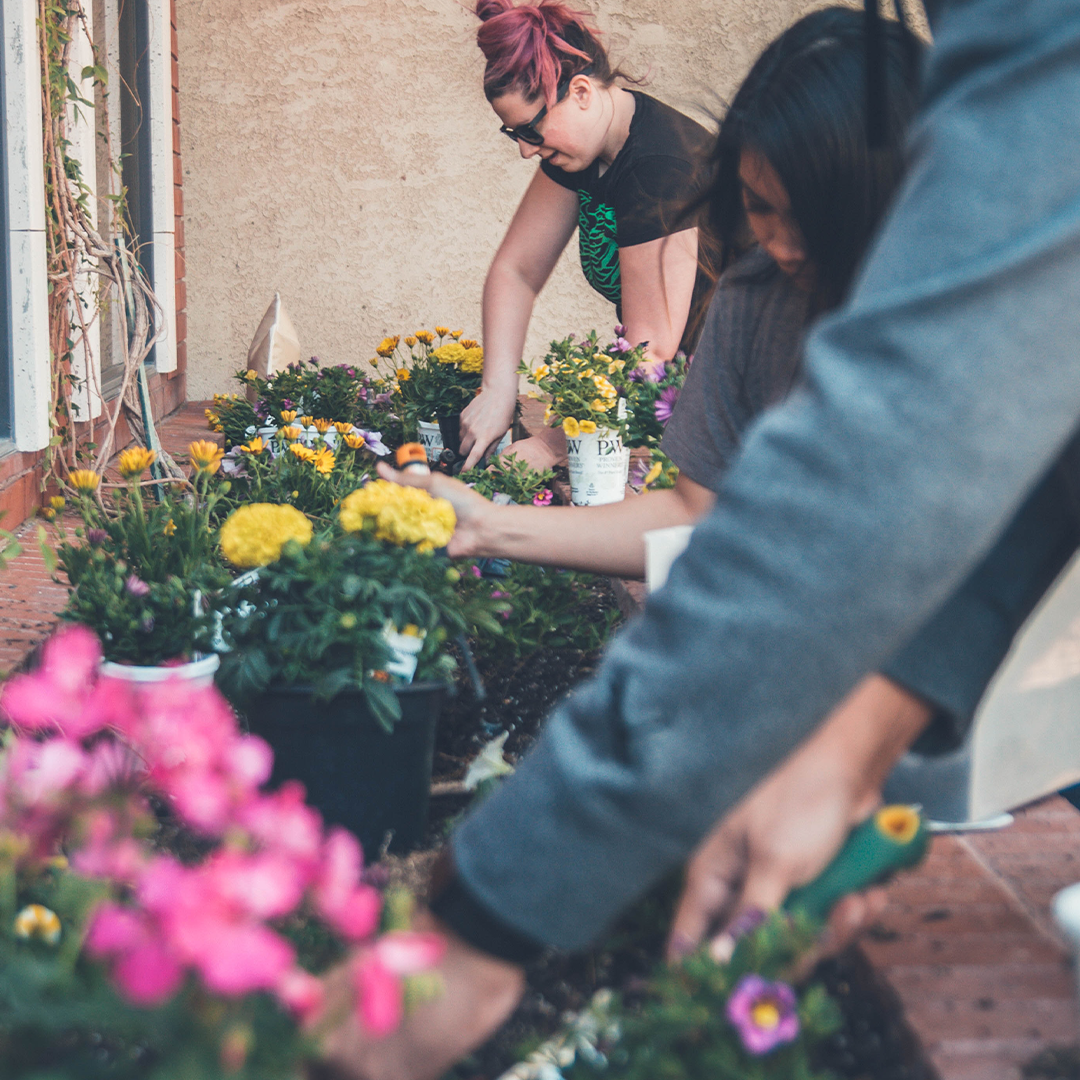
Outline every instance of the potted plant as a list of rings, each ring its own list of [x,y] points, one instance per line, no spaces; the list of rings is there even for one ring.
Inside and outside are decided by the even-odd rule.
[[[258,570],[252,581],[239,589],[234,612],[225,618],[225,638],[234,649],[224,659],[220,683],[246,712],[252,730],[266,738],[277,750],[278,776],[300,779],[327,818],[355,830],[366,847],[378,848],[392,831],[391,851],[407,851],[421,838],[426,822],[435,727],[453,665],[446,643],[477,623],[499,632],[492,614],[500,605],[480,596],[464,600],[454,588],[461,575],[432,551],[447,544],[456,522],[449,502],[378,479],[343,498],[335,524],[316,533],[294,507],[254,504],[238,508],[221,527],[221,551],[238,568]]]
[[[0,860],[0,1075],[82,1080],[92,1077],[187,1077],[202,1080],[296,1080],[317,1050],[320,1032],[342,1018],[327,1013],[322,974],[349,952],[358,1020],[376,1037],[396,1028],[405,1002],[405,978],[434,964],[443,948],[439,937],[409,932],[406,904],[388,903],[362,875],[362,853],[355,839],[340,828],[325,828],[296,785],[265,791],[273,756],[263,740],[244,734],[216,689],[179,683],[124,688],[98,677],[99,644],[85,627],[67,626],[46,644],[38,670],[12,679],[0,691],[0,715],[9,729],[0,752],[0,830],[6,838]],[[163,830],[147,797],[171,814]]]
[[[436,460],[442,449],[449,448],[458,456],[460,444],[460,412],[480,390],[483,368],[483,351],[478,342],[462,338],[463,331],[450,331],[447,327],[437,326],[434,332],[423,330],[402,339],[397,336],[385,338],[376,349],[377,358],[394,366],[393,376],[406,421],[417,429],[418,439],[427,449],[431,460]]]
[[[71,541],[62,531],[57,550],[58,565],[66,573],[71,593],[62,618],[89,626],[101,639],[106,674],[131,681],[159,681],[173,676],[208,681],[219,662],[210,645],[222,588],[231,580],[218,559],[215,532],[211,524],[216,505],[228,488],[212,488],[212,478],[220,466],[222,452],[216,444],[201,439],[188,446],[194,473],[185,492],[170,486],[159,500],[145,497],[140,479],[155,459],[155,451],[134,447],[119,454],[118,467],[124,482],[107,505],[101,498],[102,477],[88,469],[75,470],[69,478],[82,524]]]
[[[566,435],[572,500],[576,505],[600,505],[624,499],[629,466],[629,450],[626,441],[629,428],[633,373],[643,362],[643,345],[633,349],[621,336],[602,348],[595,330],[580,342],[573,335],[552,344],[544,362],[533,370],[523,363],[521,371],[550,400],[544,419],[551,426],[561,426]]]

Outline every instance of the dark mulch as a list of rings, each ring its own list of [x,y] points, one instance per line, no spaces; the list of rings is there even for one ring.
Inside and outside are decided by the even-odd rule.
[[[1064,1046],[1051,1048],[1042,1052],[1023,1067],[1024,1080],[1080,1080],[1080,1046]],[[1074,790],[1080,791],[1080,787]]]

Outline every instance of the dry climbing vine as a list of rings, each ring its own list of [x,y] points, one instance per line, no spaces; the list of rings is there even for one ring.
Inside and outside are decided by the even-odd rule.
[[[127,220],[119,159],[113,148],[106,109],[99,118],[81,86],[86,82],[108,94],[108,72],[99,62],[81,0],[38,0],[42,80],[50,345],[52,369],[50,445],[46,457],[43,482],[65,484],[71,470],[86,465],[100,473],[115,449],[117,425],[122,412],[136,441],[148,445],[139,400],[139,371],[163,330],[163,310],[137,260],[133,236]],[[87,331],[107,307],[118,321],[123,373],[120,390],[115,400],[105,403],[100,439],[80,438],[80,417],[73,397],[81,388],[85,402],[103,397]],[[94,226],[93,192],[85,180],[82,163],[73,157],[68,125],[83,118],[85,109],[104,143],[109,163],[109,191],[98,201],[108,225],[103,231]],[[80,34],[88,41],[94,61],[75,78],[71,65]],[[159,453],[160,477],[182,479],[183,474],[167,455]],[[86,355],[84,387],[73,370],[73,357],[80,347]]]

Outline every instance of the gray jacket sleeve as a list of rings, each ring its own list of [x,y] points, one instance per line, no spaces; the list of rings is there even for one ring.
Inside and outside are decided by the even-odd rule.
[[[964,0],[942,8],[910,175],[846,306],[816,329],[807,343],[807,385],[757,423],[668,584],[612,647],[597,676],[552,717],[545,735],[515,776],[462,825],[452,841],[458,876],[477,901],[532,939],[573,949],[587,943],[649,884],[685,857],[723,812],[796,746],[855,682],[906,643],[982,558],[1068,441],[1080,417],[1080,173],[1067,165],[1080,159],[1080,0]]]

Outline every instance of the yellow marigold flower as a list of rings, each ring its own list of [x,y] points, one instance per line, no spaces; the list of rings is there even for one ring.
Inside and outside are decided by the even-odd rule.
[[[156,459],[156,452],[142,447],[133,447],[124,451],[119,455],[118,466],[122,476],[127,479],[134,479],[141,475]]]
[[[205,410],[205,416],[209,426],[212,430],[216,430],[220,422],[220,417],[210,409]]]
[[[58,511],[62,510],[66,504],[66,499],[61,496],[54,496],[50,498],[50,505],[53,510]]]
[[[538,381],[544,379],[550,374],[551,370],[548,365],[542,364],[534,370],[533,375],[534,380]]]
[[[91,470],[85,469],[80,469],[72,472],[69,477],[69,484],[77,491],[84,494],[95,491],[99,486],[101,478],[99,474]]]
[[[435,332],[440,338],[445,337],[450,333],[449,327],[441,326],[435,326]]]
[[[364,448],[366,444],[362,437],[354,434],[348,434],[344,436],[344,441],[347,447],[354,450],[359,450]]]
[[[431,355],[441,364],[459,364],[465,359],[466,351],[458,342],[451,342],[434,349]]]
[[[920,817],[916,810],[909,806],[901,805],[892,805],[881,808],[875,816],[875,824],[878,830],[888,838],[901,845],[909,843],[913,840],[920,827]]]
[[[385,337],[376,348],[376,353],[381,357],[387,358],[391,356],[398,346],[401,336]]]
[[[324,434],[329,430],[331,423],[329,420],[318,418],[313,421],[313,425],[320,434]]]
[[[462,338],[459,343],[467,350],[478,348],[480,344],[478,341],[471,339],[466,339]]]
[[[172,518],[171,517],[163,529],[163,534],[168,537],[175,535],[177,528]]]
[[[333,425],[334,429],[341,435],[347,435],[353,433],[353,424],[346,422],[334,422]]]
[[[261,454],[266,447],[266,444],[260,435],[252,438],[249,442],[241,446],[242,451],[256,455]]]
[[[299,418],[299,422],[302,426],[307,427],[312,426],[314,418],[310,415],[306,415]]]
[[[307,462],[313,461],[316,455],[314,450],[298,442],[294,442],[288,446],[288,450],[297,458],[302,461]]]
[[[322,475],[329,475],[333,470],[335,463],[335,456],[333,452],[327,448],[323,447],[315,453],[310,460],[317,471]]]
[[[220,543],[222,553],[235,566],[248,569],[266,565],[277,560],[285,543],[292,539],[305,546],[310,542],[313,532],[312,523],[297,508],[287,505],[260,503],[242,505],[230,514],[221,528]]]
[[[286,424],[290,424],[297,418],[297,410],[285,410],[280,413],[281,420]]]
[[[434,335],[429,331],[424,330],[415,332],[415,336],[418,341],[426,345],[431,345],[434,340]]]
[[[206,472],[212,474],[216,472],[224,455],[224,451],[215,443],[208,440],[197,440],[189,444],[188,452],[191,463],[199,473]]]
[[[224,426],[220,423],[216,423],[218,424],[213,425],[212,430],[216,433],[224,433]]]
[[[463,329],[459,329],[451,332],[450,336],[455,340],[459,340],[464,333]]]
[[[580,434],[594,434],[597,430],[597,426],[595,422],[591,420],[583,420],[579,422]]]
[[[299,439],[304,432],[302,428],[294,425],[284,427],[280,430],[279,434],[282,439],[289,442],[294,442]]]
[[[466,347],[464,356],[460,364],[461,369],[463,373],[472,374],[478,374],[483,372],[484,362],[483,350],[478,347],[470,349]]]
[[[405,382],[411,380],[411,375],[408,369],[404,368],[398,368],[395,373],[399,382]]]
[[[339,515],[340,524],[345,531],[354,532],[369,529],[378,539],[399,545],[415,544],[418,550],[426,552],[447,545],[457,522],[452,505],[445,499],[431,497],[427,492],[417,488],[405,487],[381,479],[371,482],[342,499]]]
[[[50,945],[58,944],[61,933],[61,923],[56,913],[40,904],[31,904],[21,910],[15,918],[14,931],[17,938],[28,939],[36,936]]]
[[[250,382],[254,382],[258,377],[258,372],[253,369],[248,369],[245,373],[244,377],[246,381]]]
[[[415,336],[409,335],[404,338],[404,342],[408,348],[412,349],[416,345],[418,340]]]
[[[562,426],[565,435],[572,438],[577,437],[581,434],[579,422],[574,417],[567,417],[563,419]]]

